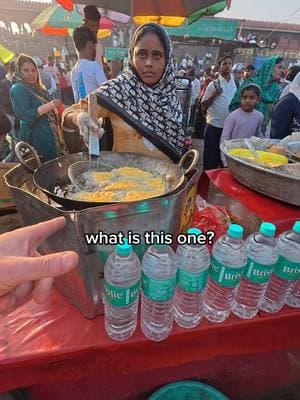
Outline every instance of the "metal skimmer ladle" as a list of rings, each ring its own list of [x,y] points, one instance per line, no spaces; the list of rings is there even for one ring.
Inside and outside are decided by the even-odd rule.
[[[92,177],[88,174],[93,171],[99,171],[99,166],[104,166],[105,170],[100,169],[102,173],[103,172],[110,171],[116,168],[112,166],[96,160],[97,161],[79,161],[69,166],[68,171],[68,175],[72,183],[77,190],[90,192],[93,191],[97,191],[101,190],[101,187],[92,181]]]

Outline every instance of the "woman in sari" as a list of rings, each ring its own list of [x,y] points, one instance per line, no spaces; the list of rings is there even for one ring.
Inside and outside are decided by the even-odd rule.
[[[57,110],[60,100],[51,100],[48,95],[46,89],[42,86],[37,66],[34,60],[26,55],[22,54],[18,56],[16,72],[13,77],[13,85],[10,90],[10,95],[14,111],[20,122],[20,127],[19,138],[33,146],[41,157],[43,162],[47,161],[56,157],[64,152],[65,148]]]
[[[271,113],[273,108],[275,104],[278,100],[280,95],[280,86],[278,82],[281,76],[283,69],[283,59],[278,56],[267,58],[262,67],[255,76],[246,81],[240,86],[235,95],[231,103],[230,108],[230,112],[240,107],[241,97],[241,92],[243,91],[244,87],[250,84],[256,84],[260,89],[260,100],[255,108],[263,113],[264,117],[264,121],[262,131],[264,133],[270,121]]]
[[[182,113],[175,89],[175,72],[172,60],[172,51],[170,39],[164,29],[156,24],[146,24],[138,27],[132,38],[129,53],[129,70],[116,78],[101,85],[97,91],[98,117],[109,118],[112,127],[113,151],[122,152],[132,152],[171,160],[178,162],[184,151],[184,132],[182,126]],[[85,136],[89,128],[100,130],[101,124],[95,125],[86,112],[87,107],[86,102],[82,102],[65,110],[63,127],[65,131],[79,128],[81,135]]]

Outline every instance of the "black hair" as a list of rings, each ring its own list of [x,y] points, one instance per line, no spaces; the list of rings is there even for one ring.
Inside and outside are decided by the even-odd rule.
[[[207,67],[205,70],[206,75],[207,74],[211,74],[211,67]]]
[[[258,86],[254,84],[248,84],[250,85],[246,85],[241,91],[241,97],[245,91],[249,91],[252,90],[257,96],[258,98],[260,95],[260,90],[259,86]]]
[[[75,46],[77,50],[78,51],[82,51],[86,46],[88,42],[97,43],[97,40],[94,35],[88,27],[82,26],[83,27],[75,28],[75,29],[73,33],[73,38]]]
[[[300,71],[300,65],[295,65],[291,66],[288,70],[286,77],[287,80],[292,81],[293,81],[296,76]]]
[[[84,19],[86,20],[95,21],[99,21],[101,17],[101,15],[96,6],[92,5],[89,5],[85,6],[83,11],[84,13]]]
[[[255,66],[251,64],[250,64],[246,66],[245,69],[246,72],[254,72],[255,70]]]
[[[233,63],[233,57],[229,54],[227,54],[223,56],[218,60],[218,66],[222,65],[221,64],[224,60],[230,58]]]
[[[170,43],[169,38],[167,35],[166,31],[157,24],[153,23],[147,23],[137,28],[133,34],[130,46],[130,53],[132,57],[134,48],[138,43],[144,35],[149,33],[157,35],[164,48],[166,55],[166,63],[168,58],[170,47]]]
[[[0,110],[0,135],[4,135],[8,134],[11,130],[12,129],[11,124],[8,118],[5,113]]]
[[[278,58],[275,63],[276,65],[281,63],[285,60],[281,57],[278,57]]]

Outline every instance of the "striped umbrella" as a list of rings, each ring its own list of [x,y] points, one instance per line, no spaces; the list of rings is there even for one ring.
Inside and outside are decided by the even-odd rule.
[[[69,12],[60,5],[51,5],[44,10],[35,18],[31,24],[32,29],[40,30],[44,33],[53,31],[54,32],[58,32],[59,34],[64,36],[68,34],[68,29],[73,29],[82,25],[83,23],[83,16],[78,12],[77,7],[74,7],[73,11]],[[111,30],[114,28],[114,24],[111,20],[106,17],[101,17],[99,29],[107,29]]]
[[[204,15],[214,15],[214,14],[224,10],[229,3],[228,0],[221,1],[211,0],[138,0],[94,0],[93,5],[132,16],[136,24],[141,24],[147,22],[156,22],[162,25],[173,26],[181,26],[185,21],[189,24],[192,23]],[[55,0],[65,8],[72,11],[75,3],[85,4],[87,0]]]

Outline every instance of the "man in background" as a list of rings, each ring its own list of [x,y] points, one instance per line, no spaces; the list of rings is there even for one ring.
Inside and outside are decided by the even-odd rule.
[[[56,86],[57,88],[57,92],[55,93],[59,98],[61,97],[59,83],[60,74],[58,69],[56,65],[54,65],[54,57],[50,55],[50,56],[47,57],[47,64],[45,64],[43,68],[45,72],[50,74],[52,76],[55,81]]]
[[[98,31],[100,26],[101,15],[97,8],[93,5],[86,5],[83,10],[84,14],[84,26],[91,30],[95,37],[97,42],[96,49],[96,54],[95,61],[99,63],[102,67],[103,65],[103,58],[104,54],[103,49],[101,42],[97,38]]]
[[[210,82],[202,99],[202,104],[203,110],[207,112],[206,118],[207,122],[204,134],[204,142],[203,165],[204,170],[219,168],[222,164],[219,146],[220,146],[220,140],[225,120],[229,113],[229,106],[233,98],[236,91],[236,85],[232,73],[232,58],[229,54],[219,60],[219,77],[211,82]]]
[[[73,68],[70,75],[74,98],[76,104],[81,99],[85,98],[89,94],[99,88],[102,83],[106,81],[102,66],[101,66],[95,61],[96,53],[96,47],[97,41],[94,35],[90,29],[84,26],[75,29],[73,35],[74,43],[77,50],[79,59]]]

